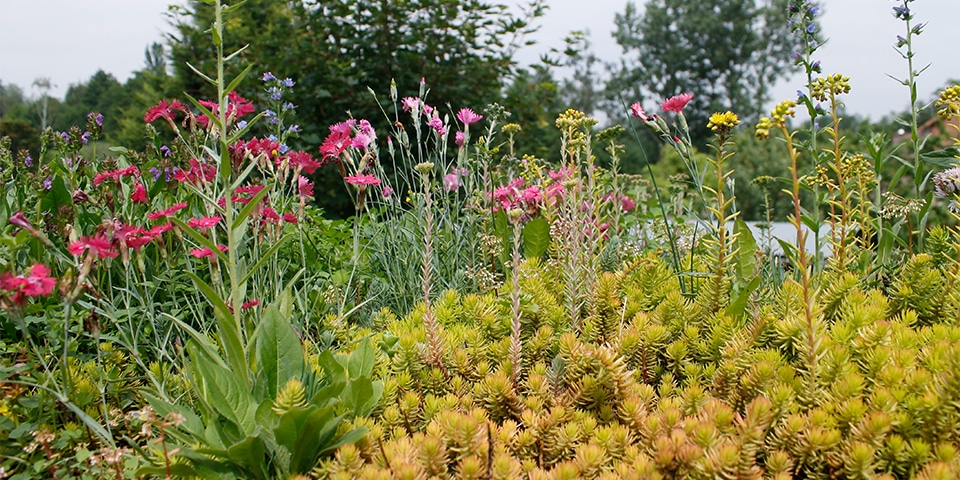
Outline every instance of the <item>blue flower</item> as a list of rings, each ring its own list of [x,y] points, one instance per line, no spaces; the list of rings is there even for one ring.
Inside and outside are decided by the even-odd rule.
[[[278,139],[276,135],[272,135],[272,134],[267,137],[269,141],[274,142],[278,141]]]
[[[811,23],[805,29],[807,33],[812,34],[816,31],[816,24]]]
[[[287,110],[294,110],[297,106],[290,102],[285,102],[287,103],[282,104],[281,109],[286,111]]]
[[[242,120],[238,122],[237,121],[236,127],[238,130],[242,130],[244,129],[248,126],[248,122],[243,120]]]
[[[278,151],[279,151],[280,154],[285,154],[290,151],[290,147],[284,144],[281,144]]]
[[[154,167],[153,167],[149,169],[149,173],[152,174],[154,182],[155,180],[156,182],[162,173],[158,168]]]
[[[272,81],[276,80],[276,77],[270,72],[265,72],[262,77],[262,81],[265,82]]]
[[[23,162],[25,167],[31,167],[33,163],[33,159],[29,156],[28,156],[24,158]]]
[[[52,188],[52,177],[48,176],[43,180],[42,184],[43,188],[47,190],[51,190]]]
[[[290,78],[286,78],[280,82],[285,87],[290,88],[294,86],[295,82]]]
[[[808,8],[808,13],[813,16],[819,15],[820,11],[820,7],[818,6],[812,6]]]
[[[288,133],[298,133],[301,131],[301,127],[300,126],[295,124],[295,125],[290,126],[288,129]]]

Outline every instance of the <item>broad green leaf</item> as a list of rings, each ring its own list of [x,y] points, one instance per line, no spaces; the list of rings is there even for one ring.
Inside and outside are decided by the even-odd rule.
[[[365,376],[372,376],[376,355],[369,337],[365,337],[360,343],[356,350],[352,352],[347,363],[349,378],[353,379]]]
[[[341,394],[341,400],[344,406],[356,416],[362,416],[362,412],[367,406],[368,402],[372,399],[374,392],[372,382],[368,377],[361,377],[351,380]]]
[[[240,83],[250,72],[255,65],[251,63],[241,72],[225,87],[224,92],[230,92],[235,90]],[[241,52],[246,49],[246,45],[232,54],[231,53],[231,57]]]
[[[244,220],[248,218],[252,214],[253,210],[257,208],[264,197],[268,195],[272,189],[265,187],[250,199],[244,207],[237,215],[234,220],[233,227],[234,230],[238,229]]]
[[[523,228],[522,236],[524,249],[524,258],[537,258],[542,256],[548,251],[550,243],[550,227],[547,221],[542,217],[537,217],[526,224]]]
[[[266,393],[269,398],[275,398],[278,392],[289,379],[301,377],[304,361],[301,341],[290,324],[288,319],[282,316],[276,305],[272,304],[265,311],[259,327],[256,343],[257,349],[258,373],[266,380]]]
[[[229,447],[227,451],[228,458],[236,463],[245,467],[249,471],[257,476],[257,478],[269,478],[266,471],[267,459],[265,452],[265,446],[263,440],[258,436],[251,435],[246,437],[245,439]]]
[[[254,420],[256,407],[250,393],[238,376],[245,375],[246,371],[235,373],[220,366],[192,341],[187,344],[187,349],[197,373],[203,380],[202,387],[206,402],[225,418],[235,424],[246,435],[252,434],[256,428],[256,424]]]
[[[324,371],[325,377],[330,383],[336,383],[345,382],[347,378],[347,371],[345,367],[334,355],[330,349],[323,351],[318,357],[318,363]]]

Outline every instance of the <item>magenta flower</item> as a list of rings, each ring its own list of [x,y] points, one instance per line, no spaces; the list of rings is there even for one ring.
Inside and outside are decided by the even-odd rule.
[[[131,195],[131,199],[134,203],[145,204],[148,202],[147,193],[145,188],[142,183],[137,182]]]
[[[381,195],[385,198],[389,198],[393,195],[394,191],[391,187],[387,186],[384,186],[381,191]]]
[[[405,111],[411,111],[415,114],[419,111],[421,102],[419,98],[415,97],[406,97],[402,99],[402,109]]]
[[[312,197],[314,196],[314,183],[309,181],[310,180],[306,177],[302,175],[298,177],[298,191],[301,198]]]
[[[682,110],[693,97],[693,94],[681,94],[669,98],[661,104],[661,108],[665,111],[671,111],[680,113]]]
[[[187,221],[187,225],[192,228],[201,231],[206,230],[215,226],[223,219],[219,216],[212,216],[210,217],[191,218]]]
[[[636,102],[630,106],[631,114],[635,117],[640,119],[641,121],[646,122],[650,120],[650,118],[645,112],[642,107],[641,102]]]
[[[465,132],[461,131],[457,131],[455,134],[455,142],[458,147],[463,147],[463,145],[465,141]]]
[[[215,253],[210,249],[206,247],[201,248],[190,249],[189,253],[196,258],[210,258],[214,257]],[[217,248],[222,252],[227,252],[228,247],[224,245],[217,245]]]
[[[22,304],[26,297],[35,297],[44,295],[48,295],[53,292],[56,282],[56,278],[50,277],[50,269],[43,264],[34,264],[27,275],[14,276],[9,273],[0,274],[0,289],[13,293],[11,298],[14,304],[18,306]]]
[[[146,123],[151,123],[159,118],[163,118],[172,124],[174,117],[174,112],[177,111],[184,113],[187,111],[183,104],[177,100],[170,101],[166,100],[162,100],[154,107],[150,108],[143,118]]]
[[[466,126],[468,126],[479,121],[483,119],[483,116],[476,114],[472,109],[466,108],[462,108],[457,114],[457,118]]]
[[[313,158],[309,153],[300,151],[290,152],[288,156],[290,164],[301,168],[304,173],[313,174],[318,167],[322,166],[322,163],[315,160]]]
[[[89,249],[97,258],[113,258],[119,254],[113,248],[113,244],[104,237],[82,237],[81,239],[68,245],[68,251],[75,256],[81,255],[84,251]]]
[[[357,175],[344,177],[344,180],[348,183],[352,185],[358,186],[365,185],[378,185],[382,182],[379,179],[372,175],[364,174],[359,174]]]
[[[460,180],[457,174],[453,173],[449,173],[444,176],[444,185],[447,191],[451,192],[456,190],[461,186]]]
[[[152,212],[147,215],[148,220],[155,220],[166,217],[171,216],[178,211],[183,209],[187,207],[187,202],[181,202],[162,210],[156,212]]]
[[[358,132],[354,137],[351,142],[351,146],[355,148],[362,149],[367,149],[372,141],[372,138],[366,134],[362,132]]]
[[[349,126],[345,132],[341,129],[334,130],[334,126],[331,126],[331,132],[321,145],[320,151],[324,160],[332,159],[336,161],[351,143]]]
[[[427,125],[435,130],[438,136],[443,136],[447,133],[442,121],[438,116],[434,116],[431,120],[427,122]]]

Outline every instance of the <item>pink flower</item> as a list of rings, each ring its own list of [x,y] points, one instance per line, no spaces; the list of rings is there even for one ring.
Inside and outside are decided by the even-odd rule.
[[[483,116],[476,114],[472,109],[466,108],[462,108],[457,114],[457,118],[466,126],[468,126],[479,121],[483,119]]]
[[[299,221],[298,217],[292,212],[287,212],[282,215],[282,220],[288,223],[295,224],[297,224]]]
[[[131,200],[135,203],[141,204],[145,204],[148,202],[146,189],[142,183],[137,182],[131,195]]]
[[[21,306],[26,297],[35,297],[52,293],[56,283],[56,279],[49,276],[50,272],[49,268],[43,264],[34,264],[27,275],[14,276],[8,273],[0,274],[0,289],[13,293],[12,298],[13,303]]]
[[[353,137],[351,144],[352,147],[362,149],[367,149],[372,141],[372,138],[365,134],[360,132]]]
[[[301,168],[304,173],[312,174],[323,164],[313,159],[313,158],[309,153],[300,151],[292,152],[288,155],[290,164]]]
[[[241,310],[246,310],[254,307],[260,305],[260,301],[257,299],[251,299],[244,302],[241,307]]]
[[[172,123],[174,118],[174,111],[186,112],[186,108],[177,100],[170,101],[166,100],[162,100],[155,106],[148,110],[144,117],[144,121],[147,123],[151,123],[159,118],[163,118]]]
[[[348,120],[334,124],[330,125],[329,129],[331,133],[337,133],[344,134],[348,135],[352,133],[352,128],[355,124],[356,120],[352,119],[348,119]]]
[[[320,151],[324,160],[332,159],[336,161],[351,143],[349,126],[344,132],[341,128],[334,130],[334,126],[331,126],[331,132],[323,142],[320,148]]]
[[[423,103],[422,104],[422,108],[424,115],[428,116],[432,115],[435,109],[431,106],[427,104]]]
[[[391,187],[387,186],[384,186],[381,191],[381,195],[385,198],[389,198],[393,195],[394,191]]]
[[[629,212],[633,210],[636,206],[636,202],[630,197],[626,195],[622,195],[620,201],[621,199],[621,207],[624,212]]]
[[[174,227],[173,223],[169,222],[167,223],[155,226],[146,233],[152,237],[157,237],[170,230]]]
[[[465,141],[465,132],[461,131],[457,131],[455,134],[455,142],[458,147],[462,147]]]
[[[125,168],[112,171],[102,172],[96,175],[93,181],[94,185],[98,185],[107,179],[112,179],[117,180],[121,177],[132,177],[139,176],[139,171],[136,166],[131,166]]]
[[[301,175],[298,178],[298,188],[299,194],[301,198],[312,197],[314,196],[314,186],[313,182],[310,182],[308,178]]]
[[[455,173],[451,173],[444,176],[444,185],[447,191],[451,192],[457,190],[461,185],[459,177]]]
[[[646,122],[650,120],[650,118],[644,111],[640,102],[636,102],[630,106],[631,114],[635,117],[640,119],[641,121]]]
[[[187,225],[192,228],[198,230],[203,231],[213,227],[217,225],[223,218],[219,216],[212,216],[208,217],[192,218],[187,221]]]
[[[83,237],[79,240],[68,245],[68,250],[73,255],[78,256],[88,249],[92,252],[95,257],[100,258],[113,258],[119,254],[113,248],[112,242],[101,236],[102,237]]]
[[[671,111],[680,113],[682,110],[693,97],[693,94],[681,94],[672,97],[666,100],[661,104],[661,108],[665,111]]]
[[[421,102],[419,98],[415,97],[406,97],[402,99],[402,109],[405,111],[409,111],[416,115],[420,108]]]
[[[242,97],[234,91],[228,92],[228,105],[226,115],[227,119],[237,119],[255,111],[251,101]],[[219,114],[219,104],[210,101],[200,100],[199,103],[209,109],[214,114]],[[197,118],[197,123],[206,127],[209,122],[208,116],[202,115]]]
[[[185,202],[174,204],[174,205],[166,209],[155,212],[152,212],[147,215],[148,220],[155,220],[166,217],[171,216],[178,211],[183,209],[187,207],[187,203]]]
[[[359,174],[357,175],[344,177],[344,180],[349,184],[358,186],[363,185],[378,185],[382,182],[379,179],[372,175],[364,174]]]
[[[438,136],[443,136],[447,133],[442,121],[439,116],[434,116],[431,120],[427,122],[427,125],[435,130]]]
[[[215,256],[215,253],[207,247],[199,248],[191,249],[189,252],[191,255],[197,258],[211,258]],[[217,245],[218,250],[222,252],[227,252],[228,247],[224,245]]]

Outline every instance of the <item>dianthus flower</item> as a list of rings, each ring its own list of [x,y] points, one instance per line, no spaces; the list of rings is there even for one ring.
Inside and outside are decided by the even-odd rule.
[[[344,177],[344,180],[349,184],[358,186],[363,185],[378,185],[382,182],[379,179],[372,175],[366,174],[359,174],[357,175]]]
[[[134,203],[145,204],[148,202],[147,193],[143,183],[137,182],[131,194],[131,199]]]
[[[159,118],[163,118],[172,123],[174,120],[174,112],[177,111],[184,113],[187,111],[183,104],[175,99],[171,101],[165,100],[159,101],[157,105],[149,109],[144,118],[145,123],[151,123]]]
[[[207,217],[192,218],[187,221],[187,225],[192,228],[198,230],[202,231],[213,227],[220,223],[223,217],[217,216],[213,216]]]
[[[462,108],[457,114],[457,118],[466,126],[468,126],[479,121],[483,119],[483,116],[475,113],[472,109],[468,108]]]
[[[662,102],[661,107],[664,111],[670,111],[680,113],[687,104],[693,97],[693,95],[688,93],[674,96]]]
[[[68,245],[68,251],[75,256],[81,255],[84,251],[89,249],[97,258],[113,258],[119,254],[113,248],[113,244],[103,236],[96,237],[83,237],[79,240]]]
[[[0,288],[13,294],[11,299],[15,305],[22,305],[26,297],[35,297],[44,295],[48,295],[53,292],[56,283],[56,279],[50,276],[50,269],[43,264],[35,264],[30,268],[29,272],[25,275],[14,276],[9,273],[0,274]]]
[[[178,211],[183,209],[187,207],[187,202],[182,202],[173,205],[165,209],[158,211],[149,213],[146,217],[150,220],[156,220],[162,218],[171,216]]]
[[[189,253],[196,258],[211,258],[215,256],[215,253],[210,249],[206,247],[201,248],[190,249]],[[218,250],[222,252],[227,252],[228,247],[224,245],[217,245]]]

